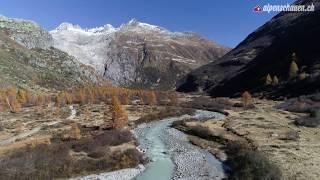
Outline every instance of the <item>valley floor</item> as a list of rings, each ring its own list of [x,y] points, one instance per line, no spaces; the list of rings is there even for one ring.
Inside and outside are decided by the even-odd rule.
[[[60,132],[70,130],[72,123],[79,123],[80,125],[94,128],[108,125],[111,121],[111,110],[106,116],[110,117],[109,119],[105,119],[104,116],[105,109],[110,107],[103,104],[97,104],[93,105],[87,105],[80,107],[77,104],[74,108],[76,109],[76,115],[72,115],[71,109],[67,106],[62,108],[50,107],[39,109],[36,107],[24,108],[19,112],[15,113],[5,112],[0,113],[0,155],[2,155],[30,144],[38,144],[51,141],[50,140],[53,136]],[[126,109],[128,113],[129,122],[133,122],[143,116],[152,113],[156,113],[165,108],[164,107],[136,106],[127,105]]]
[[[102,103],[81,106],[77,105],[61,107],[47,106],[49,107],[34,107],[22,108],[18,113],[0,112],[0,175],[0,179],[12,179],[28,177],[50,179],[54,177],[58,177],[62,178],[95,174],[102,172],[115,171],[115,174],[108,174],[108,176],[117,176],[116,170],[135,167],[143,162],[142,155],[136,148],[138,143],[130,131],[130,128],[121,130],[110,129],[112,113],[109,106]],[[135,121],[141,117],[152,113],[156,113],[165,109],[165,107],[161,106],[128,105],[123,107],[128,114],[129,124],[132,126]],[[130,173],[127,173],[128,177],[133,177],[144,169],[138,168],[136,169],[130,169]],[[73,127],[74,123],[78,124],[79,129],[78,133]],[[67,166],[60,166],[64,162]],[[52,164],[49,168],[45,164]],[[29,160],[29,164],[23,163]],[[36,170],[37,174],[32,173]]]
[[[238,107],[229,106],[225,111],[229,113],[228,117],[219,120],[213,119],[203,121],[189,120],[182,124],[174,125],[178,129],[187,133],[188,129],[196,128],[201,126],[209,131],[202,131],[210,134],[211,140],[191,133],[188,140],[192,143],[208,150],[222,161],[226,160],[227,156],[224,151],[223,142],[245,142],[264,154],[272,162],[278,165],[283,175],[283,179],[305,179],[316,180],[320,175],[320,158],[319,154],[320,150],[320,128],[312,128],[297,126],[293,122],[298,117],[305,116],[305,114],[294,113],[274,108],[282,102],[263,100],[255,100],[255,108],[249,109]],[[69,107],[67,106],[62,108],[48,107],[41,109],[35,107],[24,108],[18,113],[2,112],[0,116],[0,158],[7,157],[12,153],[29,146],[34,147],[38,144],[49,144],[56,143],[51,139],[56,139],[59,134],[64,134],[61,140],[70,146],[72,158],[77,159],[92,160],[92,157],[99,159],[101,157],[114,159],[115,164],[111,167],[98,171],[87,169],[87,171],[78,170],[76,174],[70,174],[74,177],[80,175],[97,174],[102,172],[118,170],[124,168],[137,167],[142,162],[139,158],[135,159],[136,154],[131,151],[128,155],[129,150],[136,150],[137,144],[135,139],[125,138],[121,135],[126,132],[121,132],[115,137],[120,138],[124,138],[118,142],[114,139],[110,139],[116,144],[107,144],[110,142],[103,142],[107,149],[107,156],[99,154],[102,151],[91,151],[88,147],[88,142],[82,139],[89,139],[96,136],[95,129],[100,129],[106,127],[111,122],[105,117],[111,117],[111,112],[106,111],[109,107],[103,104],[95,104],[82,106],[76,105]],[[129,127],[133,127],[143,116],[141,123],[150,121],[150,119],[162,119],[174,116],[173,113],[166,117],[164,112],[161,117],[149,116],[164,111],[169,108],[165,106],[127,105],[125,107],[128,114],[129,122]],[[187,96],[182,99],[181,106],[191,107],[190,105],[198,109],[221,109],[220,105],[227,100],[215,100],[211,99],[213,106],[206,105],[207,100],[196,101],[197,96]],[[79,123],[82,137],[80,140],[69,140],[71,135],[69,133],[73,123]],[[232,104],[239,103],[239,99],[228,99]],[[138,173],[143,169],[131,169],[133,174]],[[18,155],[12,158],[19,158]],[[205,104],[205,107],[200,106]],[[98,144],[102,142],[97,141]],[[114,174],[107,174],[113,176]]]
[[[205,122],[187,122],[179,129],[188,129],[201,126],[207,128],[212,136],[216,138],[216,142],[207,140],[193,136],[190,136],[190,141],[204,148],[210,149],[210,151],[222,160],[226,160],[226,156],[220,142],[235,141],[237,142],[242,141],[252,145],[256,149],[264,154],[274,163],[278,165],[283,175],[283,179],[302,179],[315,180],[320,177],[320,158],[319,154],[320,150],[320,140],[319,136],[320,132],[320,128],[297,127],[294,123],[294,119],[300,116],[306,116],[303,114],[294,113],[277,109],[274,107],[281,102],[278,102],[263,100],[257,100],[255,104],[256,108],[252,109],[234,108],[226,111],[230,114],[227,118],[220,121],[213,120],[209,120]]]

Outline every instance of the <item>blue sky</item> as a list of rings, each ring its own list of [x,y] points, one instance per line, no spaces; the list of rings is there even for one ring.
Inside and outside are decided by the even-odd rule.
[[[276,14],[274,13],[253,13],[252,9],[255,5],[292,3],[294,0],[0,0],[0,14],[11,17],[15,17],[34,20],[46,29],[51,30],[63,22],[70,22],[88,28],[99,26],[109,23],[116,27],[129,21],[130,19],[135,18],[143,22],[161,26],[172,31],[192,31],[197,32],[206,37],[219,43],[232,47],[236,46],[239,43],[250,33],[263,24]]]

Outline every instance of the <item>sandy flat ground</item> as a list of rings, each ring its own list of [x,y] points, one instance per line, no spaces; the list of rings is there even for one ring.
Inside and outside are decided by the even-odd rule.
[[[82,125],[101,125],[112,119],[111,118],[111,113],[105,117],[104,114],[109,107],[103,104],[94,104],[87,107],[89,114],[85,113],[84,107],[74,106],[71,110],[69,106],[60,109],[58,116],[56,110],[56,109],[47,107],[41,110],[41,113],[36,113],[39,111],[33,107],[31,108],[23,108],[19,113],[1,112],[0,115],[0,121],[1,125],[0,136],[0,156],[15,149],[17,149],[30,144],[41,143],[48,141],[54,133],[68,129],[70,129],[73,121]],[[128,105],[123,107],[127,112],[129,121],[134,121],[147,114],[159,112],[163,107],[138,106],[134,105]]]
[[[210,120],[200,124],[210,128],[214,135],[217,135],[229,140],[245,140],[251,143],[264,153],[275,163],[279,166],[283,173],[284,179],[318,180],[320,176],[320,128],[297,127],[293,123],[294,119],[304,114],[292,113],[274,108],[274,106],[280,103],[271,101],[259,100],[256,103],[257,109],[244,110],[241,108],[237,108],[227,111],[231,114],[227,118],[218,122],[214,120]],[[290,134],[298,134],[298,139],[290,138]],[[193,122],[188,125],[195,125],[200,123]]]

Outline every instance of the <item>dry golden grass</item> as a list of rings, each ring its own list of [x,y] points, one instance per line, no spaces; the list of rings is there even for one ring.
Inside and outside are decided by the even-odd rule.
[[[299,127],[294,124],[294,122],[301,114],[276,109],[275,106],[279,104],[278,102],[262,100],[256,100],[255,104],[257,108],[250,109],[236,108],[228,110],[229,116],[225,119],[218,121],[214,120],[201,123],[188,123],[194,126],[199,125],[207,127],[213,135],[222,138],[227,141],[246,141],[267,156],[273,163],[277,164],[282,172],[283,176],[282,178],[286,180],[296,179],[300,180],[304,179],[317,180],[320,175],[319,171],[320,165],[320,160],[319,156],[320,148],[320,140],[319,138],[320,128]]]
[[[134,89],[129,89],[117,87],[109,86],[85,86],[69,90],[61,91],[56,93],[40,92],[32,92],[28,90],[20,89],[13,87],[2,89],[0,89],[0,107],[4,110],[9,110],[12,112],[18,112],[20,109],[20,107],[41,106],[46,106],[53,102],[58,107],[62,107],[69,104],[81,104],[79,105],[104,103],[111,104],[113,95],[117,98],[122,105],[130,105],[134,101],[138,100],[139,104],[142,105],[147,104],[153,106],[159,103],[157,95],[163,101],[168,101],[167,105],[178,105],[179,101],[177,93],[173,92],[159,92],[146,90]]]

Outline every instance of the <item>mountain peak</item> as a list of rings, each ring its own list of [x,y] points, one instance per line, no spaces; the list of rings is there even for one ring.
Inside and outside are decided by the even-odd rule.
[[[77,31],[87,33],[96,33],[111,32],[115,31],[115,29],[111,24],[107,24],[103,26],[99,27],[91,28],[84,28],[86,29],[81,28],[81,26],[74,24],[66,22],[63,22],[55,29],[51,31],[52,33],[62,31]]]
[[[60,24],[56,29],[57,30],[65,30],[76,29],[80,29],[82,28],[78,25],[72,24],[73,23],[64,22]]]
[[[166,32],[170,32],[164,28],[157,26],[146,23],[141,22],[134,18],[127,23],[121,25],[119,29],[126,30],[141,31],[151,31]]]
[[[18,29],[22,27],[36,28],[40,28],[40,25],[33,21],[29,20],[21,19],[17,18],[13,18],[7,17],[3,15],[0,14],[0,26],[2,27],[6,27],[10,26],[10,28],[14,28]]]
[[[5,29],[9,37],[17,42],[22,45],[28,48],[40,48],[47,49],[53,45],[53,40],[50,34],[38,24],[32,21],[28,20],[14,18],[10,18],[5,16],[0,15],[0,30]]]
[[[116,30],[111,24],[106,24],[106,25],[99,27],[88,29],[85,30],[88,32],[97,33],[108,32],[112,32]]]
[[[126,24],[131,25],[138,25],[140,22],[135,18],[133,18]]]

